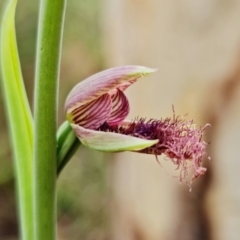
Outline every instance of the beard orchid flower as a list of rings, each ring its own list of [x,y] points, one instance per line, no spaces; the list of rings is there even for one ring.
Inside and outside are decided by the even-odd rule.
[[[206,153],[205,149],[207,144],[202,139],[203,134],[205,127],[198,129],[192,121],[186,121],[178,117],[169,118],[159,120],[138,118],[132,121],[126,120],[128,114],[130,109],[128,100],[124,93],[125,89],[142,77],[156,71],[156,69],[139,66],[124,66],[109,69],[93,75],[75,86],[69,94],[66,101],[65,108],[67,118],[71,126],[82,144],[93,149],[108,152],[132,151],[149,154],[157,156],[163,154],[174,163],[177,167],[181,169],[180,179],[186,179],[189,166],[187,162],[191,162],[194,172],[192,179],[197,177],[205,173],[206,168],[202,167],[202,162]]]

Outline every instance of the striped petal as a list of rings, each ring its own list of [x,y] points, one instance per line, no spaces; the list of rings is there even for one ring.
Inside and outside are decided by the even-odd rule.
[[[110,93],[118,88],[121,90],[125,90],[131,84],[141,77],[156,71],[157,70],[141,66],[123,66],[109,69],[98,73],[93,75],[76,85],[69,94],[66,101],[65,108],[67,114],[71,112],[75,109],[81,106],[91,102],[95,100],[101,96],[106,93]]]
[[[112,108],[112,104],[111,97],[110,95],[106,93],[101,96],[95,100],[91,102],[84,105],[80,106],[67,115],[69,122],[73,122],[86,128],[93,129],[95,129],[102,125],[109,117],[111,113]]]
[[[71,124],[71,125],[77,136],[80,139],[81,143],[90,148],[101,151],[106,152],[111,152],[134,151],[139,151],[148,147],[155,145],[159,141],[157,140],[148,140],[131,136],[129,136],[112,132],[104,132],[87,129],[75,124]]]
[[[117,89],[114,95],[113,93],[111,97],[112,103],[112,109],[111,114],[107,121],[108,124],[112,126],[115,125],[120,124],[127,116],[130,110],[129,103],[127,98],[121,90]]]

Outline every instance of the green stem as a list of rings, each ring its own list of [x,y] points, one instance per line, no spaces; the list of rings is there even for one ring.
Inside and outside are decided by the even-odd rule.
[[[61,126],[58,131],[57,138],[57,174],[59,175],[62,170],[66,165],[75,153],[79,147],[81,143],[74,132],[73,131],[71,127],[67,121],[65,121]]]
[[[18,204],[20,219],[21,238],[25,240],[33,240],[33,198],[32,170],[33,164],[32,165],[33,149],[33,124],[32,117],[23,82],[17,46],[15,28],[15,11],[17,0],[9,1],[5,12],[3,18],[1,26],[1,42],[0,47],[3,89],[8,119],[8,124],[10,129],[12,145],[13,145],[15,171],[16,177],[16,182],[18,193]]]
[[[34,115],[35,121],[34,155],[34,188],[35,232],[35,240],[54,240],[56,235],[56,199],[55,195],[56,185],[57,160],[56,153],[56,137],[57,99],[60,57],[64,17],[66,0],[40,0],[40,10],[38,34],[37,53],[35,85],[35,113]]]

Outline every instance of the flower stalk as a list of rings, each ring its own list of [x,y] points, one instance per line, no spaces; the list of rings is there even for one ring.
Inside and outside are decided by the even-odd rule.
[[[73,131],[71,127],[67,121],[65,121],[60,127],[57,134],[57,175],[59,175],[65,166],[75,153],[81,144],[79,140]]]
[[[38,32],[36,68],[35,82],[34,105],[35,109],[34,116],[35,121],[34,130],[34,201],[35,233],[34,240],[54,240],[56,236],[56,183],[57,161],[56,147],[57,147],[56,139],[57,107],[58,87],[60,58],[62,39],[66,0],[40,0],[40,8]]]

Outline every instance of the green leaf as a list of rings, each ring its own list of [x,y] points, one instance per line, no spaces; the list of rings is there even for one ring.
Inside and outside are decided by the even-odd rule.
[[[33,240],[33,201],[32,203],[33,191],[32,176],[33,168],[32,164],[33,150],[33,123],[29,105],[26,94],[22,76],[16,40],[15,25],[14,18],[15,20],[15,11],[17,0],[10,0],[6,8],[1,25],[1,37],[0,48],[1,60],[2,78],[4,97],[6,107],[9,129],[10,127],[11,138],[15,161],[16,176],[18,191],[19,207],[22,239],[27,240]]]

